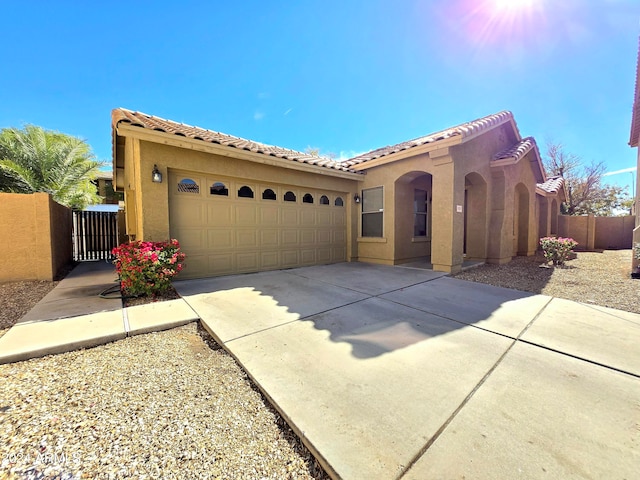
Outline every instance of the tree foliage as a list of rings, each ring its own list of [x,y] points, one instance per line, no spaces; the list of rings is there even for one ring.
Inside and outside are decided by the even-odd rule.
[[[562,143],[547,142],[546,155],[543,161],[547,173],[554,176],[561,176],[564,180],[567,200],[562,206],[562,213],[569,215],[581,215],[590,214],[602,216],[610,216],[623,209],[628,207],[628,197],[623,187],[606,185],[602,185],[602,178],[606,168],[604,162],[595,162],[585,165],[580,157],[570,152],[566,152]]]
[[[0,191],[7,192],[22,193],[49,192],[56,202],[74,208],[81,209],[92,203],[100,203],[100,199],[92,182],[96,177],[99,169],[103,164],[95,160],[90,147],[86,142],[78,138],[32,125],[27,125],[23,129],[7,128],[0,131]]]

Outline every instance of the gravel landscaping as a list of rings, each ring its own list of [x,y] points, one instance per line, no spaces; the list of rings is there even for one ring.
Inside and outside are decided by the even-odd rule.
[[[482,265],[455,275],[456,278],[536,293],[633,312],[640,313],[640,281],[630,278],[632,250],[608,250],[601,252],[577,252],[577,258],[569,261],[563,267],[540,268],[546,261],[541,254],[529,257],[517,257],[507,264],[501,265]]]
[[[83,478],[102,479],[123,478],[210,479],[262,478],[285,479],[328,478],[312,456],[281,418],[265,401],[233,359],[193,323],[170,331],[137,336],[95,348],[0,366],[0,472],[11,472],[7,478]]]

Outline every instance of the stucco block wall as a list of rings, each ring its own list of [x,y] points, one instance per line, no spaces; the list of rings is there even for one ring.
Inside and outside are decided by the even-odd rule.
[[[630,215],[619,217],[596,217],[595,234],[595,249],[627,249],[632,248],[633,242],[633,232],[635,221],[635,217]]]
[[[635,221],[635,216],[611,217],[596,217],[592,215],[584,216],[563,216],[558,216],[558,223],[559,235],[563,237],[571,237],[579,243],[577,250],[610,249],[625,249],[632,248],[633,242],[633,233]]]
[[[0,231],[6,234],[0,236],[0,282],[31,280],[53,280],[61,269],[72,260],[72,246],[71,239],[72,217],[71,210],[53,201],[50,195],[45,193],[25,194],[0,193]]]

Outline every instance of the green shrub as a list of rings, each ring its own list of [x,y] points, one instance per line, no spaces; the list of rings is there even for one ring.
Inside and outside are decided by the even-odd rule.
[[[114,265],[119,276],[123,295],[130,297],[157,295],[167,292],[171,285],[171,279],[182,270],[182,262],[186,257],[180,250],[179,242],[174,239],[169,242],[145,242],[139,241],[122,244],[111,251],[115,256]]]
[[[553,237],[544,237],[540,239],[540,243],[545,259],[555,265],[563,265],[568,260],[573,252],[573,248],[579,244],[573,238]]]

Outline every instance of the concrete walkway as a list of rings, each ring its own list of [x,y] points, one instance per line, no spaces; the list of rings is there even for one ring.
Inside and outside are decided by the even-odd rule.
[[[134,334],[164,329],[201,319],[205,326],[236,359],[333,477],[346,479],[509,478],[636,478],[640,459],[640,315],[453,279],[429,270],[347,263],[174,283],[183,299],[122,309],[117,302],[94,298],[99,289],[112,282],[114,272],[100,265],[82,264],[31,312],[0,339],[0,364],[101,344]]]
[[[171,328],[198,320],[197,316],[183,299],[124,308],[120,298],[102,298],[98,295],[111,287],[117,286],[117,277],[113,264],[102,262],[81,262],[67,276],[15,325],[0,338],[0,364],[13,362],[100,345],[122,339],[128,336]]]
[[[453,279],[432,271],[352,263],[198,280],[176,282],[176,288],[209,330],[238,361],[333,477],[346,479],[507,478],[635,478],[640,460],[640,315]]]

